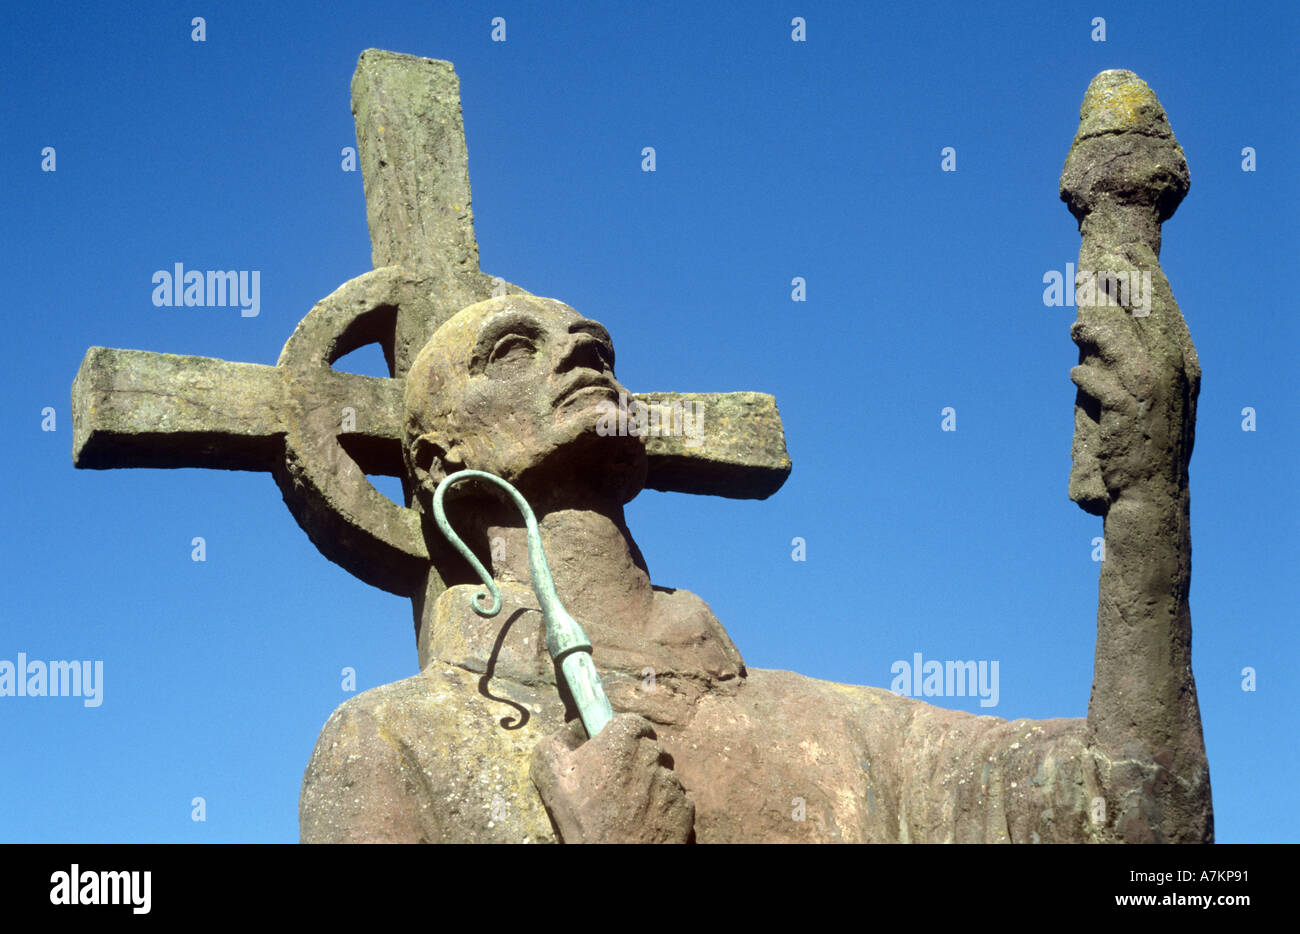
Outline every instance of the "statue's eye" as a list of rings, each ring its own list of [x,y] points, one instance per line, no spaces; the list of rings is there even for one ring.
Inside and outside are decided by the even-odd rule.
[[[511,334],[500,339],[493,348],[489,357],[488,363],[498,363],[509,360],[514,361],[529,357],[535,352],[534,341],[525,335]]]

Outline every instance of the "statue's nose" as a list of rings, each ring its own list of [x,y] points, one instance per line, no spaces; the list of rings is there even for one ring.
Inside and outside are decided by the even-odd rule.
[[[597,373],[612,372],[612,367],[607,363],[599,341],[589,334],[580,333],[571,335],[556,371],[562,373],[581,367],[592,369]]]

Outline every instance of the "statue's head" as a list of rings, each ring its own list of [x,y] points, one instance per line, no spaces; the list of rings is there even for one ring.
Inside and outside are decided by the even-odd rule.
[[[404,460],[419,506],[427,512],[428,498],[444,476],[466,468],[488,471],[514,484],[531,502],[556,503],[631,499],[643,487],[647,464],[643,438],[599,434],[597,429],[602,403],[618,405],[625,390],[614,377],[614,347],[606,329],[557,300],[522,295],[510,295],[479,302],[460,311],[442,325],[416,357],[406,378]]]
[[[1158,253],[1158,225],[1171,217],[1189,190],[1190,178],[1185,156],[1172,131],[1166,114],[1151,88],[1131,71],[1116,69],[1100,72],[1089,85],[1081,106],[1080,123],[1060,178],[1060,195],[1081,225],[1086,217],[1096,214],[1092,221],[1107,227],[1116,207],[1130,206],[1147,215],[1146,224],[1154,229]]]

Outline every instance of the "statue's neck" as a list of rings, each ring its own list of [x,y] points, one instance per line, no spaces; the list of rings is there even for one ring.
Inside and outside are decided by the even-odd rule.
[[[1126,204],[1108,203],[1098,206],[1081,220],[1079,226],[1082,239],[1081,262],[1086,262],[1088,254],[1095,252],[1110,252],[1136,243],[1145,244],[1157,258],[1161,252],[1162,229],[1155,206],[1148,204]]]
[[[626,527],[620,503],[604,506],[587,502],[581,507],[559,506],[537,510],[539,531],[557,594],[568,613],[582,625],[594,648],[593,655],[615,709],[636,711],[661,724],[682,721],[699,692],[741,683],[745,663],[726,631],[701,598],[684,591],[653,587],[644,560]],[[455,600],[446,600],[441,577],[431,577],[425,594],[415,602],[421,668],[438,659],[493,676],[530,684],[554,679],[554,668],[539,641],[530,641],[542,623],[529,563],[527,531],[519,520],[502,511],[491,515],[475,510],[480,519],[466,538],[500,584],[504,603],[513,609],[486,619],[472,612],[468,596],[480,586],[463,586]],[[645,672],[662,674],[664,690],[646,690]],[[533,609],[531,617],[519,617],[518,608]],[[525,629],[510,630],[522,618]]]
[[[601,510],[558,508],[537,517],[541,538],[558,596],[570,614],[580,621],[595,644],[615,644],[644,634],[651,621],[653,591],[645,562],[627,528],[621,505],[610,505]],[[526,529],[516,524],[489,524],[486,529],[493,575],[500,580],[512,580],[532,587]]]

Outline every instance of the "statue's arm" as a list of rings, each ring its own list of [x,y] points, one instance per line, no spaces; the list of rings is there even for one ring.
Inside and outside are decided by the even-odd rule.
[[[1099,739],[1094,719],[1006,720],[974,716],[909,700],[914,709],[896,744],[899,842],[1113,843],[1151,840],[1144,828],[1167,829],[1159,840],[1196,842],[1204,811],[1176,811],[1170,806],[1197,790],[1140,745],[1108,747],[1104,731]]]
[[[438,838],[427,791],[430,780],[402,750],[402,746],[385,727],[375,707],[365,693],[348,701],[334,712],[322,730],[306,770],[299,802],[300,838],[302,843],[408,843],[431,842]]]
[[[1009,721],[935,707],[915,700],[899,699],[911,709],[896,740],[891,739],[898,764],[897,778],[899,841],[983,843],[1094,842],[1105,840],[1107,807],[1087,741],[1086,721],[1075,719]]]

